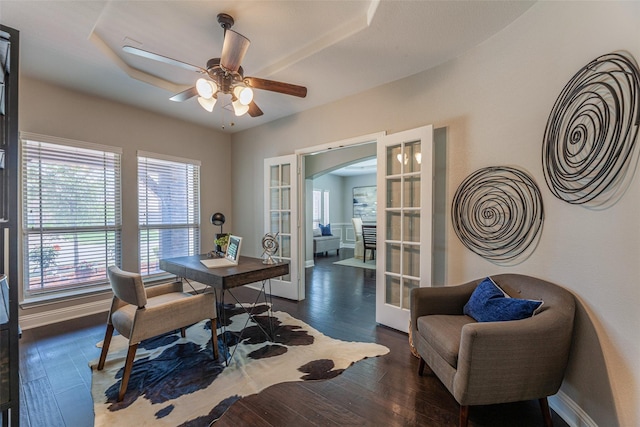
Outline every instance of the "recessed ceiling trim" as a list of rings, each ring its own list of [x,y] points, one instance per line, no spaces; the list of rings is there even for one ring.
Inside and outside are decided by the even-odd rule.
[[[366,13],[362,15],[347,21],[335,27],[291,54],[284,57],[258,71],[255,75],[263,75],[270,76],[280,71],[284,70],[298,62],[342,41],[367,28],[371,23],[376,12],[380,0],[371,0]]]

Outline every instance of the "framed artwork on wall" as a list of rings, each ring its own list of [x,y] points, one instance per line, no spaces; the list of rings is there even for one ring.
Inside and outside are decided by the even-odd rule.
[[[377,186],[365,186],[361,187],[353,187],[353,218],[361,218],[363,222],[376,222],[377,206]]]

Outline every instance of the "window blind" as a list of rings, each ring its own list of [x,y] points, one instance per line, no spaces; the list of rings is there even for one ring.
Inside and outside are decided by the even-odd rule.
[[[159,259],[191,255],[198,253],[200,248],[199,167],[199,162],[183,159],[171,158],[140,152],[138,156],[138,196],[139,246],[140,274],[147,276],[163,273],[159,268]]]
[[[43,294],[107,284],[106,268],[110,265],[120,265],[121,249],[121,155],[118,148],[101,146],[82,142],[22,133],[21,137],[22,169],[23,275],[25,284],[23,290],[25,298]]]

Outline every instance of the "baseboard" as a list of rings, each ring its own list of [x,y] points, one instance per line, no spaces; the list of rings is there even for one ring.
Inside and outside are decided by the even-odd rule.
[[[591,419],[587,413],[574,401],[569,396],[560,390],[557,394],[548,398],[549,405],[570,427],[598,427],[597,423]]]
[[[19,322],[21,329],[25,330],[37,327],[43,326],[96,314],[102,312],[106,313],[110,308],[112,298],[108,298],[103,300],[81,304],[76,304],[67,307],[44,311],[44,312],[23,315],[19,317]]]
[[[315,263],[314,265],[314,260],[306,260],[305,263],[305,269],[308,268],[314,267]]]

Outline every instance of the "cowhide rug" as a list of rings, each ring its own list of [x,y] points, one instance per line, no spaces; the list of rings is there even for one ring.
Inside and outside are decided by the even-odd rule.
[[[282,382],[327,379],[338,375],[355,362],[364,358],[384,355],[390,351],[387,347],[373,343],[347,342],[330,338],[284,312],[274,312],[275,341],[268,341],[257,325],[250,320],[245,328],[248,317],[240,307],[229,306],[227,310],[227,332],[230,352],[235,353],[227,368],[222,357],[218,361],[213,360],[210,336],[210,321],[202,322],[187,329],[186,339],[181,338],[179,331],[143,342],[139,345],[124,401],[117,403],[117,398],[127,347],[127,340],[119,335],[113,336],[104,370],[96,371],[97,360],[92,362],[92,392],[94,403],[95,427],[110,426],[207,426],[217,419],[236,401],[245,396],[257,393],[270,386]],[[256,320],[268,328],[267,306],[254,307],[260,314]],[[222,355],[222,329],[218,329],[218,339]],[[238,343],[238,337],[243,328],[242,339]]]

